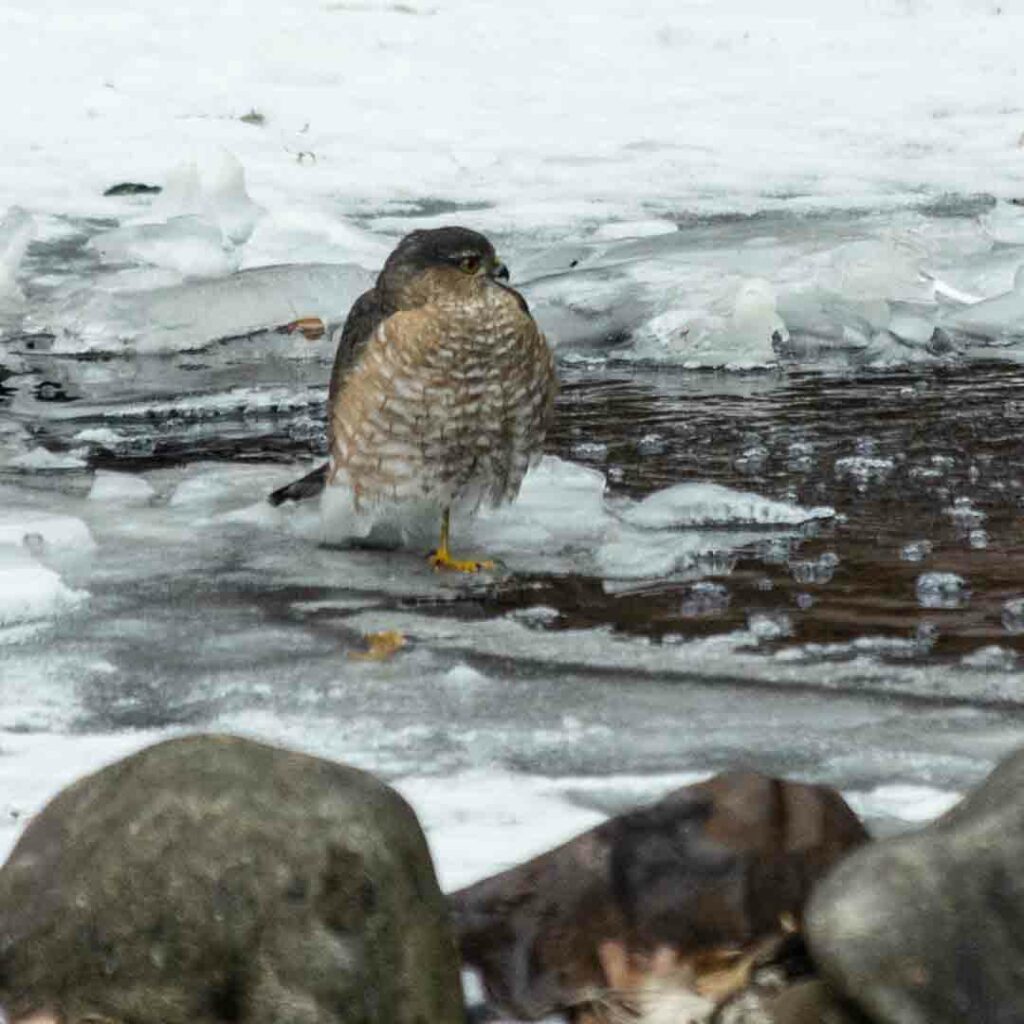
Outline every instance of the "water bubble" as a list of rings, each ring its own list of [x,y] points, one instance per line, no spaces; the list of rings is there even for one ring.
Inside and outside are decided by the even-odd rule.
[[[786,467],[790,472],[803,473],[811,471],[814,466],[814,448],[812,444],[805,442],[794,442],[788,446]]]
[[[769,453],[764,447],[754,446],[744,449],[736,458],[733,464],[735,469],[740,473],[749,474],[760,472],[767,463]]]
[[[625,473],[623,468],[619,466],[612,466],[607,471],[607,475],[608,479],[614,482],[620,482],[624,479]]]
[[[758,640],[765,641],[775,640],[792,635],[793,631],[792,621],[789,615],[783,612],[769,611],[771,612],[753,612],[748,615],[747,624],[748,629]]]
[[[916,593],[918,602],[924,607],[949,609],[963,607],[969,600],[971,592],[965,579],[955,573],[941,572],[930,572],[919,575],[916,582]]]
[[[813,560],[797,561],[791,561],[789,567],[795,582],[803,584],[825,584],[830,582],[839,563],[839,557],[833,552],[826,552],[817,559]]]
[[[668,446],[664,437],[656,433],[648,433],[641,437],[636,445],[637,452],[642,456],[656,455],[665,452]]]
[[[856,439],[855,444],[855,451],[858,456],[867,457],[874,456],[877,450],[877,440],[869,436],[865,436]]]
[[[987,518],[986,513],[976,508],[968,497],[959,497],[954,500],[952,505],[944,510],[946,515],[952,520],[955,527],[964,532],[981,526]]]
[[[894,461],[890,458],[878,458],[859,456],[849,456],[836,460],[834,467],[834,472],[837,479],[847,481],[855,485],[858,490],[862,492],[867,490],[868,486],[885,482],[894,468]]]
[[[1024,597],[1010,599],[1003,604],[1002,613],[1002,623],[1005,630],[1013,634],[1024,633]]]
[[[580,442],[573,445],[571,449],[572,456],[576,458],[603,461],[607,458],[608,452],[608,445],[600,442]]]
[[[972,549],[983,549],[988,547],[989,541],[988,533],[982,529],[974,529],[969,533],[968,540],[969,544]]]
[[[795,597],[795,601],[798,607],[802,610],[806,610],[813,606],[815,602],[815,598],[810,593],[804,592],[798,592]]]
[[[931,541],[925,539],[907,543],[901,550],[900,556],[903,561],[914,562],[922,561],[932,553],[933,546]]]
[[[701,581],[692,585],[683,600],[679,611],[686,618],[700,618],[719,614],[728,608],[730,601],[730,595],[728,589],[723,585],[709,581]]]

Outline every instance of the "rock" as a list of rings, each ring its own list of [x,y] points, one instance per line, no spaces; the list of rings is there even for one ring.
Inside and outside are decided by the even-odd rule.
[[[776,998],[766,1001],[767,1024],[869,1024],[868,1019],[847,1003],[843,1001],[820,979],[812,979],[784,989]],[[727,1018],[723,1017],[720,1024],[733,1024]],[[748,1024],[738,1020],[735,1024]]]
[[[610,990],[635,993],[657,979],[680,980],[698,995],[716,1002],[741,985],[761,945],[798,924],[810,886],[846,853],[867,839],[863,826],[834,789],[784,781],[749,772],[733,772],[675,791],[654,805],[619,816],[526,863],[450,895],[450,903],[464,962],[480,971],[490,1000],[508,1014],[534,1019],[563,1008],[601,1002]]]
[[[872,1020],[889,1024],[1007,1024],[1024,1020],[1024,892],[1018,875],[1024,850],[1024,754],[1023,750],[1003,762],[982,785],[948,813],[917,833],[880,842],[854,855],[826,879],[812,899],[808,916],[808,938],[815,961],[828,980],[866,1011]]]
[[[113,197],[158,194],[162,192],[161,186],[158,186],[135,182],[123,182],[112,186],[105,190],[103,194],[106,197]]]
[[[463,1015],[455,945],[423,835],[411,809],[393,790],[366,773],[327,761],[227,736],[200,736],[162,742],[80,781],[60,793],[29,825],[0,874],[0,1001],[11,1021],[36,1014],[74,1024],[90,1019],[137,1024],[267,1024],[461,1024]]]

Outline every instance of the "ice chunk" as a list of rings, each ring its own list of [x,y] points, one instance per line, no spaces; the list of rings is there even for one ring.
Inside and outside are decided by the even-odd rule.
[[[726,575],[731,572],[738,552],[743,548],[756,544],[761,534],[753,531],[735,530],[688,530],[678,533],[669,531],[622,528],[611,531],[594,556],[597,569],[606,580],[644,580],[681,574],[693,576]]]
[[[170,174],[164,191],[145,214],[92,238],[89,246],[110,261],[146,263],[187,278],[218,277],[238,269],[240,257],[237,247],[248,239],[262,210],[246,194],[243,167],[233,155],[222,149],[216,149],[182,164]]]
[[[219,228],[200,217],[189,215],[173,217],[160,224],[143,224],[124,226],[98,235],[89,244],[106,259],[116,262],[130,261],[146,263],[173,271],[187,278],[205,278],[222,276],[238,269],[239,257],[225,242]]]
[[[226,503],[237,504],[239,500],[263,498],[275,486],[279,476],[279,471],[261,466],[246,466],[228,463],[213,464],[207,463],[197,463],[189,467],[188,474],[175,488],[168,501],[168,505],[173,508],[206,512]]]
[[[1018,268],[1012,289],[1004,293],[966,307],[942,318],[941,323],[947,329],[994,342],[1004,342],[1024,335],[1024,284]]]
[[[26,539],[38,538],[44,550],[50,553],[80,553],[92,551],[96,545],[87,525],[82,520],[72,516],[16,508],[12,509],[0,509],[0,545],[21,545],[26,543]]]
[[[551,456],[546,456],[526,476],[519,496],[514,504],[498,509],[482,509],[470,527],[472,540],[485,549],[499,554],[525,550],[541,557],[546,553],[553,556],[565,548],[578,548],[594,542],[614,521],[606,509],[604,501],[605,479],[603,473]]]
[[[83,469],[86,465],[85,461],[76,454],[66,452],[60,453],[52,452],[45,448],[37,446],[10,459],[8,465],[15,468],[32,471],[61,471]]]
[[[819,271],[817,283],[853,301],[900,300],[923,300],[931,297],[931,288],[923,279],[920,271],[921,261],[928,254],[923,245],[909,234],[887,233],[880,238],[862,239],[841,245],[831,252],[825,264]]]
[[[727,318],[696,314],[687,309],[668,309],[649,320],[636,334],[637,353],[643,357],[677,361],[688,367],[758,368],[775,363],[790,339],[789,330],[777,310],[775,290],[767,280],[755,278],[742,281],[735,292],[731,312]]]
[[[113,450],[130,441],[127,435],[118,432],[106,427],[88,428],[77,432],[72,439],[79,444],[89,444]]]
[[[41,564],[21,546],[0,540],[0,627],[41,619],[73,607],[85,599],[85,594],[68,588],[57,573]]]
[[[168,177],[163,193],[154,204],[153,212],[168,218],[184,215],[200,217],[215,226],[229,244],[239,245],[247,240],[263,211],[247,194],[243,166],[233,154],[223,148],[213,148],[205,152],[198,153],[172,170]]]
[[[987,645],[965,655],[961,659],[961,664],[965,667],[984,670],[1012,670],[1017,664],[1017,653],[1010,649],[999,645]]]
[[[44,308],[34,314],[33,329],[55,332],[54,352],[112,351],[167,352],[196,350],[216,341],[281,326],[303,316],[316,316],[327,322],[342,318],[356,298],[372,284],[372,274],[352,264],[298,264],[245,270],[219,280],[199,281],[139,292],[118,292],[98,288],[71,295],[54,308]],[[310,344],[300,337],[294,342],[300,353],[308,353]]]
[[[937,321],[938,309],[933,305],[902,303],[890,303],[891,312],[888,329],[893,335],[910,344],[920,347],[928,346],[932,341]]]
[[[604,240],[616,240],[655,237],[676,232],[679,228],[674,222],[662,220],[646,220],[644,221],[622,221],[606,223],[597,228],[594,233],[594,238]]]
[[[155,496],[154,488],[143,477],[130,474],[105,471],[96,471],[88,499],[92,501],[113,503],[127,505],[146,504]]]
[[[1001,202],[980,218],[981,225],[994,241],[1007,245],[1024,245],[1024,208],[1016,204]]]
[[[17,282],[17,276],[22,259],[35,233],[35,224],[33,218],[22,208],[13,205],[0,222],[0,313],[6,308],[19,307],[24,298]]]
[[[1010,633],[1015,634],[1024,633],[1024,597],[1007,600],[1003,605],[1002,612],[1002,623],[1005,630]]]
[[[799,525],[813,520],[832,518],[834,510],[827,507],[809,508],[765,498],[752,492],[738,491],[721,485],[708,483],[684,483],[656,492],[622,514],[623,521],[634,527],[659,530],[688,526]]]
[[[919,575],[916,582],[916,592],[918,601],[924,608],[949,609],[963,607],[969,600],[971,592],[966,580],[957,574],[948,572],[930,572]]]

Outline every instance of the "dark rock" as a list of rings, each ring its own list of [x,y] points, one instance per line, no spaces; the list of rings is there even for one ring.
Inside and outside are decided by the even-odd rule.
[[[35,1012],[54,1013],[68,1024],[96,1018],[135,1024],[201,1024],[216,1022],[299,1024],[461,1024],[463,1017],[455,947],[425,841],[412,810],[393,790],[364,772],[315,758],[225,736],[200,736],[159,744],[82,780],[60,793],[30,824],[0,874],[0,1000],[11,1020]]]
[[[882,841],[852,856],[822,883],[812,899],[808,916],[808,938],[816,964],[834,986],[867,1011],[872,1020],[894,1024],[1009,1024],[1024,1021],[1024,887],[1019,874],[1024,853],[1024,750],[1003,762],[979,788],[936,822],[914,834]]]
[[[113,197],[158,194],[162,192],[162,187],[148,184],[132,182],[122,182],[108,188],[103,194],[106,197]]]
[[[507,1012],[530,1019],[595,998],[595,993],[643,986],[657,964],[677,973],[683,960],[697,981],[706,978],[705,993],[736,974],[737,953],[797,924],[812,884],[867,835],[857,818],[834,789],[775,780],[755,773],[735,772],[675,791],[654,805],[617,817],[540,857],[452,894],[450,902],[464,962],[480,969],[490,999]]]
[[[821,979],[812,979],[784,989],[775,997],[766,1001],[765,1007],[769,1024],[871,1024],[858,1010],[842,1000]],[[733,1024],[727,1018],[723,1018],[721,1024]],[[737,1020],[734,1024],[747,1024]],[[716,1021],[711,1024],[720,1024]]]

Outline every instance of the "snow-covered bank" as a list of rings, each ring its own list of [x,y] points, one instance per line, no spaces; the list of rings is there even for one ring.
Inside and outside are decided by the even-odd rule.
[[[873,0],[825,6],[810,0],[784,0],[767,8],[751,0],[632,3],[503,5],[462,0],[351,3],[303,2],[290,7],[141,1],[112,22],[104,10],[58,0],[44,6],[13,0],[3,7],[3,32],[9,57],[0,73],[4,95],[22,97],[5,116],[5,151],[18,157],[0,165],[0,198],[45,214],[108,215],[116,206],[100,194],[124,179],[160,183],[194,146],[223,145],[243,159],[254,201],[273,219],[283,210],[302,211],[312,240],[326,241],[318,220],[332,213],[401,213],[403,202],[435,201],[436,213],[449,218],[448,203],[488,205],[473,213],[478,226],[501,232],[630,219],[646,224],[662,210],[748,210],[785,204],[871,205],[903,201],[907,195],[987,192],[1008,197],[1021,193],[1021,114],[1016,52],[1010,41],[1024,35],[1024,15],[1013,5],[980,0]]]

